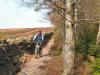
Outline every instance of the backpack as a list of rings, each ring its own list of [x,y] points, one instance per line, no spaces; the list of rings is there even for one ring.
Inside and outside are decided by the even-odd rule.
[[[42,33],[39,37],[39,33],[36,37],[36,40],[41,41],[42,41]]]

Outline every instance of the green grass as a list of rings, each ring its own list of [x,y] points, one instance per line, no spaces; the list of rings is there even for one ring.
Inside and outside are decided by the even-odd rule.
[[[88,67],[93,69],[92,74],[93,75],[100,75],[100,58],[95,58],[95,59],[94,63],[91,63],[87,61],[85,61],[85,63]]]
[[[57,56],[61,55],[62,51],[63,50],[59,50],[56,55]]]
[[[0,34],[0,39],[4,37],[3,36],[7,35],[3,33],[4,34]]]
[[[15,33],[15,35],[12,35],[8,38],[12,39],[16,39],[18,37]]]

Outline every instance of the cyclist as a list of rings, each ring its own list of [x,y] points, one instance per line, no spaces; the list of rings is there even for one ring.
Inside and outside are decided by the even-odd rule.
[[[41,30],[39,30],[37,34],[36,33],[33,39],[33,41],[40,42],[40,50],[39,48],[40,52],[39,50],[40,53],[40,57],[42,53],[42,46],[44,39],[44,35],[43,35]]]

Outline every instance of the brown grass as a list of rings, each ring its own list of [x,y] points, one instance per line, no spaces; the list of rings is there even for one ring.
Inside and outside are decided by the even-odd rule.
[[[62,57],[58,56],[60,57],[54,57],[50,60],[44,63],[48,66],[47,67],[44,73],[46,73],[43,75],[61,75],[62,74],[63,66],[63,62]]]
[[[83,58],[81,55],[77,55],[75,58],[74,69],[73,68],[74,75],[92,75],[90,74],[92,71],[92,69],[90,68],[84,63]]]
[[[53,31],[53,28],[19,28],[17,29],[0,29],[0,34],[7,34],[1,38],[4,38],[2,39],[13,38],[17,38],[21,37],[22,38],[26,38],[32,36],[36,33],[37,33],[38,30],[42,30],[43,32],[44,33]]]
[[[55,56],[56,55],[57,55],[59,51],[62,51],[63,43],[63,39],[59,32],[55,32],[53,36],[54,38],[54,43],[51,48],[51,55]]]
[[[92,69],[85,65],[80,65],[82,66],[78,66],[75,70],[74,68],[74,75],[90,75],[90,74],[92,71]]]

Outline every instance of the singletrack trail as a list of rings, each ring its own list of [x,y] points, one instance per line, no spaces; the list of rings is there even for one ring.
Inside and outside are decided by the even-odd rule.
[[[50,54],[49,56],[50,52],[50,49],[54,41],[53,37],[51,40],[49,40],[48,44],[44,47],[42,53],[42,57],[39,59],[35,59],[35,57],[32,57],[29,62],[28,61],[18,74],[15,75],[43,75],[43,72],[46,67],[46,64],[45,66],[44,61],[47,61],[51,59]]]

